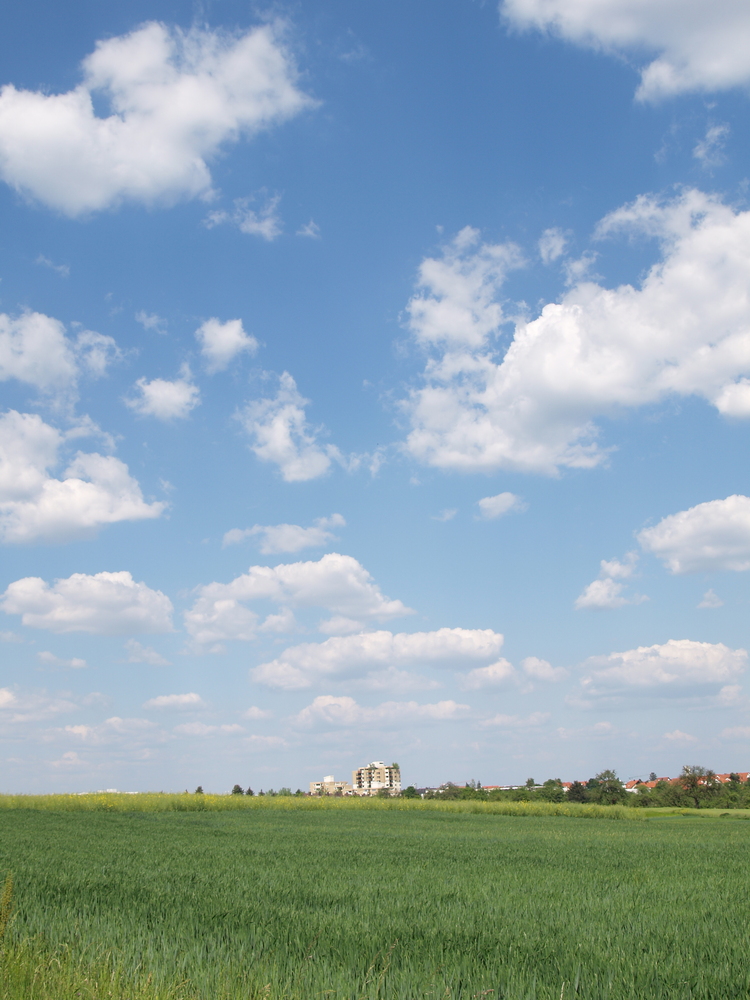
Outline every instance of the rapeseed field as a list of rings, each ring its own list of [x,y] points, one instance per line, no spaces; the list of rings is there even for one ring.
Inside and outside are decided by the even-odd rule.
[[[750,997],[749,951],[750,825],[737,816],[713,817],[670,814],[643,819],[633,810],[537,809],[504,814],[483,803],[419,803],[295,800],[186,796],[59,796],[0,799],[0,873],[13,872],[0,906],[2,998],[153,1000],[326,1000],[447,998],[632,1000],[725,1000]]]

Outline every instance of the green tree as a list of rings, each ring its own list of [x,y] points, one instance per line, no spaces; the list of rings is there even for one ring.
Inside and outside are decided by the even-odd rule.
[[[566,798],[572,802],[586,802],[588,797],[585,786],[580,781],[574,781],[566,793]]]
[[[401,794],[401,797],[411,799],[420,798],[419,794],[414,786],[411,785],[404,789]]]
[[[614,804],[625,801],[628,794],[619,778],[614,770],[608,769],[597,774],[595,777],[596,787],[595,794],[598,801],[603,804]]]
[[[248,796],[254,796],[254,792],[252,788],[248,787],[245,793]]]
[[[539,794],[544,800],[552,802],[560,802],[564,800],[565,795],[561,779],[558,778],[554,779],[547,779],[543,784]]]
[[[196,789],[194,794],[204,794],[204,792],[203,788],[200,784]]]
[[[235,784],[232,789],[232,795],[244,795],[244,790],[239,784]]]

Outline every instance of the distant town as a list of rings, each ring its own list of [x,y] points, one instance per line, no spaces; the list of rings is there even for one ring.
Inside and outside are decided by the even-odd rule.
[[[550,801],[625,801],[629,795],[655,798],[673,798],[692,791],[706,796],[714,792],[745,789],[750,794],[750,772],[734,772],[720,773],[698,766],[685,766],[678,777],[660,776],[653,772],[646,778],[635,778],[622,782],[613,770],[606,770],[589,779],[565,782],[560,779],[548,779],[539,784],[531,777],[522,784],[484,785],[474,779],[462,785],[450,781],[437,786],[418,787],[410,784],[403,790],[399,763],[387,765],[382,761],[373,761],[353,771],[351,782],[335,780],[334,775],[327,775],[320,780],[310,782],[308,794],[314,796],[393,796],[431,798],[538,798]]]

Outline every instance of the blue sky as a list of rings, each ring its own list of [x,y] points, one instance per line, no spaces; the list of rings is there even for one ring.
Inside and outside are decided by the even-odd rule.
[[[750,512],[747,429],[750,412],[750,220],[747,171],[750,14],[744,3],[673,0],[525,0],[257,6],[235,3],[29,3],[1,14],[0,171],[0,540],[2,790],[13,791],[301,786],[376,759],[399,760],[406,783],[579,779],[610,766],[625,778],[701,763],[718,771],[746,770],[750,724],[746,691]]]

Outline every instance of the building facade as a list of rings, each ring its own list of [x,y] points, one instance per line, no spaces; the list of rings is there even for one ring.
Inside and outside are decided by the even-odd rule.
[[[309,789],[311,795],[333,795],[337,794],[348,795],[352,795],[352,787],[348,782],[335,780],[333,775],[323,777],[322,781],[310,782]]]
[[[381,761],[375,761],[352,772],[352,778],[353,794],[363,796],[374,795],[383,790],[392,795],[400,794],[401,788],[401,778],[399,765],[395,763],[387,766]]]

